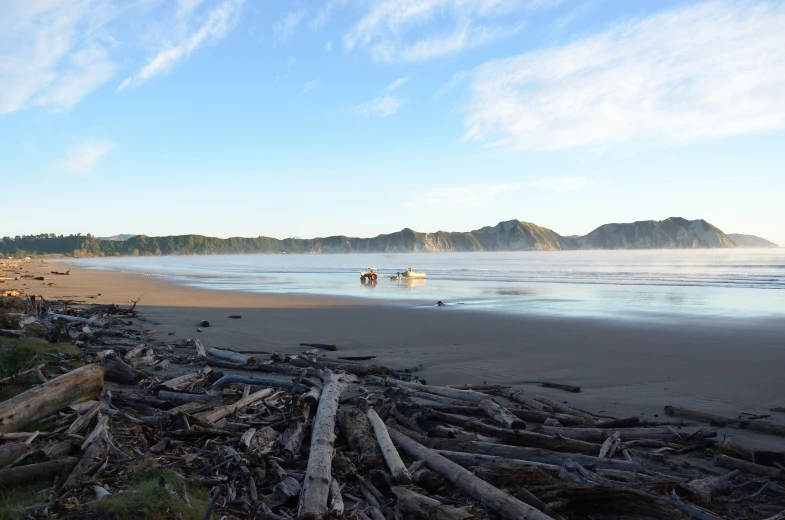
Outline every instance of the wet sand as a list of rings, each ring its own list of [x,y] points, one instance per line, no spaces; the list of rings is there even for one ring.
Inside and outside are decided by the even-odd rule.
[[[670,404],[735,416],[742,412],[765,413],[774,406],[785,406],[783,375],[785,364],[785,324],[780,320],[738,320],[703,318],[701,322],[671,318],[656,323],[512,315],[454,307],[416,307],[398,302],[313,296],[257,294],[196,289],[141,275],[81,269],[61,263],[31,263],[30,271],[42,274],[72,268],[71,276],[56,276],[46,281],[4,281],[0,290],[22,284],[28,293],[123,305],[145,293],[138,308],[157,324],[150,324],[162,341],[201,336],[207,345],[256,352],[300,352],[299,342],[336,343],[340,351],[328,355],[376,355],[375,362],[399,368],[423,365],[420,375],[432,384],[495,383],[513,385],[596,412],[604,411],[617,416],[662,414],[663,406]],[[584,392],[573,394],[542,388],[530,382],[543,380],[580,385]],[[201,320],[208,320],[212,326],[196,332]],[[785,423],[785,415],[779,414],[774,420]],[[236,314],[243,316],[238,320],[227,317]]]

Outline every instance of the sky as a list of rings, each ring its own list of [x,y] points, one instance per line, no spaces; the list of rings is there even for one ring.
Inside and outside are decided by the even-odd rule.
[[[92,233],[101,237],[116,234],[305,237],[336,235],[373,236],[409,227],[421,231],[467,231],[514,218],[535,223],[565,235],[584,234],[605,223],[668,218],[703,218],[727,232],[751,233],[785,244],[785,1],[459,0],[0,0],[0,235]]]

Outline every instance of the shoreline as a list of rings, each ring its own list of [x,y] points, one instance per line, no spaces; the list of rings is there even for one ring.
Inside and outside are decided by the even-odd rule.
[[[781,368],[785,345],[785,325],[781,320],[705,319],[700,322],[627,322],[595,319],[503,314],[457,307],[418,307],[374,299],[250,293],[192,288],[154,277],[112,271],[83,269],[70,263],[71,275],[40,281],[25,281],[28,292],[49,298],[68,297],[94,303],[114,303],[124,306],[144,293],[138,308],[149,319],[156,338],[162,341],[201,337],[208,347],[221,347],[250,352],[300,352],[300,342],[335,343],[343,356],[377,355],[373,362],[395,368],[424,367],[418,374],[432,384],[509,384],[598,413],[646,417],[662,414],[664,405],[675,405],[733,417],[742,412],[769,413],[770,408],[785,405],[781,387]],[[582,386],[583,391],[575,395],[540,387],[530,381],[548,381]],[[33,262],[29,268],[44,272],[62,269]],[[197,332],[203,319],[212,325]],[[242,319],[229,319],[229,315],[241,315]],[[7,281],[0,288],[10,288]]]

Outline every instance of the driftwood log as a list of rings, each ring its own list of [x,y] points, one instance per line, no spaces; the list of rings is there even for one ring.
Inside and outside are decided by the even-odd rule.
[[[549,516],[532,507],[503,491],[480,479],[467,470],[455,463],[443,457],[434,451],[420,444],[397,430],[390,429],[389,433],[393,441],[397,445],[413,459],[425,461],[428,466],[454,485],[487,506],[495,510],[508,520],[552,520]]]
[[[61,459],[0,470],[0,487],[5,487],[11,485],[17,485],[31,481],[43,479],[62,473],[71,469],[77,464],[77,459],[72,457]]]
[[[475,516],[461,509],[454,508],[439,501],[425,496],[405,488],[401,487],[392,487],[392,490],[396,497],[397,501],[397,506],[402,512],[413,514],[423,519],[446,520],[467,520],[476,518]]]
[[[352,410],[339,410],[336,418],[341,432],[347,440],[352,450],[359,455],[359,469],[363,470],[368,469],[381,469],[384,465],[381,451],[374,437],[368,417],[358,409]]]
[[[299,504],[298,513],[298,520],[320,520],[326,517],[330,485],[332,480],[331,470],[335,437],[335,417],[339,404],[340,396],[348,385],[348,381],[340,375],[334,373],[328,369],[324,369],[320,374],[324,385],[313,425],[309,458]]]
[[[479,407],[495,422],[507,428],[518,429],[525,429],[526,427],[525,422],[524,422],[512,414],[505,408],[490,399],[486,399],[479,403]]]
[[[665,406],[665,410],[668,415],[697,421],[706,422],[714,426],[727,427],[752,430],[772,435],[785,436],[785,425],[775,424],[752,420],[735,419],[673,406]]]
[[[29,390],[0,404],[0,432],[13,432],[18,431],[48,416],[73,404],[93,399],[99,396],[103,387],[103,369],[97,365],[86,365]]]
[[[412,480],[408,470],[403,463],[400,456],[392,442],[385,424],[373,409],[368,409],[367,416],[376,437],[378,443],[391,474],[396,481],[401,484],[410,484]]]

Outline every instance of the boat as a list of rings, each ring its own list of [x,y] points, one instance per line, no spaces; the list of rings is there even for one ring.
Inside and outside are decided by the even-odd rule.
[[[407,270],[401,273],[397,273],[396,276],[390,276],[390,279],[395,280],[406,280],[423,279],[427,278],[426,273],[414,271],[410,266]]]

